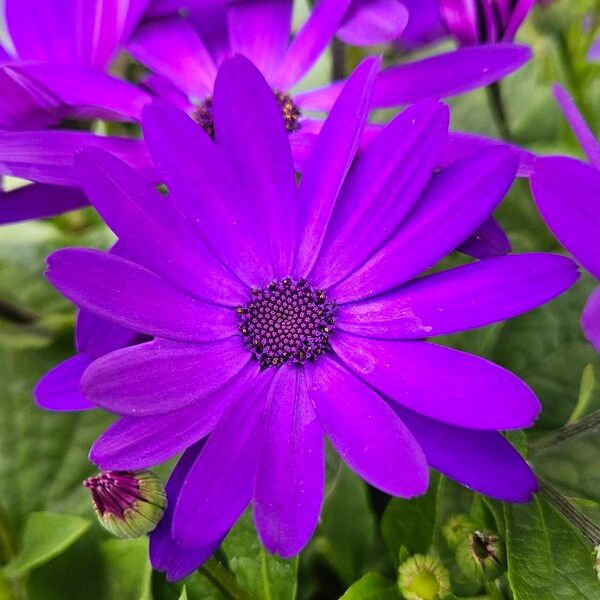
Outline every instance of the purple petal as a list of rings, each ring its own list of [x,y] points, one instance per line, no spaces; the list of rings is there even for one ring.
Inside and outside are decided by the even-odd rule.
[[[349,45],[364,46],[390,42],[400,36],[404,30],[409,20],[409,12],[402,2],[398,0],[352,0],[341,26],[335,35]]]
[[[76,324],[76,345],[79,352],[84,352],[93,358],[97,358],[112,351],[128,346],[136,342],[141,337],[138,333],[114,324],[110,321],[105,320],[86,310],[80,309],[77,315]]]
[[[490,430],[523,428],[532,425],[541,408],[540,403],[527,385],[510,372],[481,358],[452,349],[423,342],[373,340],[340,333],[333,340],[332,346],[340,358],[366,382],[396,402],[421,414],[446,423],[466,428]]]
[[[326,48],[341,24],[352,0],[320,0],[311,12],[307,20],[297,34],[280,63],[272,83],[275,88],[281,90],[289,90],[300,80],[304,77]]]
[[[439,11],[443,22],[448,30],[462,45],[469,46],[475,45],[490,37],[489,41],[493,42],[497,41],[494,36],[487,36],[485,31],[486,17],[491,9],[491,3],[487,2],[478,3],[468,0],[439,0]],[[480,28],[484,30],[480,32]]]
[[[563,87],[558,84],[554,84],[552,88],[555,97],[562,111],[578,141],[581,147],[587,156],[590,163],[596,168],[600,168],[600,146],[594,134],[588,126],[573,100]]]
[[[288,276],[292,265],[295,242],[293,233],[296,229],[296,181],[290,145],[281,114],[281,109],[274,97],[273,92],[257,69],[245,57],[237,56],[223,63],[216,81],[213,108],[216,140],[232,161],[232,165],[247,194],[245,201],[256,216],[255,235],[264,235],[276,276]],[[239,100],[244,97],[244,110],[241,114]]]
[[[264,75],[268,79],[273,72],[280,64],[289,42],[293,0],[245,0],[231,3],[227,6],[227,18],[231,48],[234,53],[239,53],[247,57]]]
[[[590,47],[588,55],[588,60],[593,61],[595,61],[600,60],[600,38],[597,38]]]
[[[489,148],[454,163],[433,178],[413,211],[385,245],[360,268],[340,283],[335,285],[329,293],[339,304],[368,297],[393,288],[416,276],[430,267],[462,243],[492,212],[511,186],[515,176],[517,159],[510,151],[504,148]]]
[[[447,33],[441,21],[438,4],[438,0],[402,0],[409,13],[409,21],[398,42],[402,46],[410,48],[416,48],[435,40],[447,34]]]
[[[208,342],[229,337],[237,332],[237,316],[234,310],[200,301],[181,292],[150,271],[126,259],[92,249],[69,248],[54,252],[48,259],[48,268],[46,276],[50,282],[75,304],[123,327],[153,336],[188,342]]]
[[[325,473],[324,435],[307,394],[306,387],[302,370],[293,366],[280,368],[268,393],[263,440],[258,462],[254,491],[254,517],[261,540],[269,552],[288,558],[297,554],[306,545],[316,526],[322,502]]]
[[[203,299],[236,307],[247,299],[247,288],[229,271],[218,260],[206,246],[192,226],[173,205],[131,169],[116,158],[106,153],[87,149],[75,157],[78,173],[83,187],[94,206],[119,238],[136,258],[137,262],[186,292]]]
[[[484,222],[474,234],[458,247],[459,251],[474,258],[480,259],[484,259],[496,256],[501,256],[509,254],[512,248],[509,238],[502,228],[492,216]]]
[[[582,314],[582,324],[586,337],[598,352],[600,352],[600,287],[593,292],[589,299]]]
[[[513,41],[519,28],[534,5],[536,0],[517,0],[512,8],[508,8],[510,15],[502,37],[503,41],[509,42]]]
[[[217,342],[202,344],[185,344],[163,340],[157,340],[113,352],[98,359],[85,371],[82,381],[82,388],[86,397],[94,404],[117,414],[141,417],[168,413],[192,404],[214,392],[233,378],[247,364],[251,355],[243,346],[238,336]]]
[[[245,399],[248,389],[251,389],[258,374],[258,364],[252,361],[226,385],[191,405],[168,413],[140,418],[129,416],[122,417],[112,425],[99,437],[91,448],[89,458],[102,469],[129,470],[142,469],[168,460],[210,433],[227,408],[233,403]]]
[[[449,334],[482,326],[516,316],[543,304],[568,289],[579,278],[576,266],[569,258],[547,254],[524,254],[492,258],[427,276],[403,286],[392,292],[367,301],[340,306],[337,317],[337,327],[348,332],[363,336],[387,339],[420,338]]]
[[[317,364],[307,364],[305,369],[308,394],[314,405],[317,416],[325,432],[344,461],[358,474],[369,483],[389,494],[402,497],[411,497],[424,493],[428,485],[427,464],[422,451],[413,436],[384,400],[339,363],[327,357],[321,357]]]
[[[429,180],[438,160],[438,156],[447,134],[449,114],[447,108],[434,101],[427,101],[409,108],[399,115],[386,127],[357,159],[342,188],[333,213],[322,249],[310,277],[311,281],[320,287],[328,287],[342,279],[359,266],[379,248],[403,220],[419,197]]]
[[[77,411],[95,408],[93,404],[86,399],[81,392],[79,383],[84,370],[88,367],[92,359],[87,354],[78,354],[63,362],[43,376],[36,386],[34,392],[36,402],[39,406],[48,410],[59,411]]]
[[[198,456],[205,442],[201,442],[187,450],[177,464],[166,485],[167,501],[167,508],[163,517],[157,528],[150,535],[150,544],[149,548],[150,558],[153,568],[158,571],[166,571],[168,581],[176,581],[189,575],[211,556],[221,543],[221,538],[209,542],[200,547],[190,548],[184,548],[173,539],[171,532],[174,510],[184,481],[188,473]]]
[[[227,11],[231,3],[226,0],[214,0],[208,3],[204,0],[193,0],[187,3],[190,7],[187,18],[194,28],[211,54],[216,65],[220,65],[227,57],[231,56],[231,50],[227,20]]]
[[[150,74],[140,79],[139,86],[146,90],[155,98],[159,98],[168,102],[179,108],[189,114],[193,113],[195,107],[190,100],[187,95],[170,80],[160,75],[154,74]]]
[[[537,490],[537,484],[535,476],[528,464],[500,433],[467,429],[451,426],[422,416],[394,403],[393,408],[411,431],[422,448],[430,465],[466,487],[480,493],[505,502],[528,502]]]
[[[325,122],[317,139],[308,164],[303,174],[299,189],[300,233],[299,246],[294,271],[300,277],[306,276],[314,265],[325,236],[328,225],[336,200],[355,155],[369,114],[372,87],[380,65],[380,59],[366,59],[353,73]]]
[[[194,463],[183,484],[175,509],[172,529],[173,537],[183,545],[193,547],[220,537],[232,526],[251,499],[262,430],[262,420],[268,387],[274,377],[272,370],[263,373],[244,398],[229,408],[220,420],[201,453]]]
[[[192,27],[180,17],[176,16],[171,18],[147,21],[138,29],[128,45],[128,51],[140,62],[152,71],[167,78],[187,93],[200,99],[212,94],[216,71],[216,67],[210,54]]]
[[[7,193],[0,193],[0,224],[10,223],[27,220],[54,216],[86,206],[89,202],[81,190],[74,188],[43,184],[35,184],[22,187]]]
[[[145,147],[141,141],[129,139],[97,136],[90,133],[70,131],[34,131],[14,132],[0,131],[0,171],[4,175],[10,175],[37,182],[74,187],[79,186],[78,174],[73,166],[74,154],[85,146],[92,146],[112,153],[138,171],[149,176],[155,176]]]
[[[593,274],[596,278],[600,278],[600,193],[600,172],[588,165],[574,159],[559,157],[541,158],[536,164],[535,171],[531,179],[531,187],[537,207],[548,227],[566,249],[575,257],[577,261]]]

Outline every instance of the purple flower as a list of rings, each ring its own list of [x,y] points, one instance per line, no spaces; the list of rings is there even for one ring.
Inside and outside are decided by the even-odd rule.
[[[513,182],[518,160],[506,148],[490,148],[473,154],[434,175],[448,129],[448,108],[434,100],[418,103],[395,118],[357,159],[355,154],[366,122],[379,64],[371,58],[359,66],[342,91],[320,133],[298,186],[290,145],[271,87],[247,59],[238,56],[224,62],[216,79],[213,100],[215,142],[180,110],[160,101],[148,107],[143,114],[144,137],[169,190],[166,199],[119,159],[92,148],[75,158],[84,188],[96,208],[117,235],[131,259],[87,249],[62,249],[49,258],[48,279],[78,306],[118,325],[154,337],[153,341],[106,354],[92,363],[83,374],[82,389],[89,402],[121,416],[95,443],[89,457],[103,469],[134,470],[157,464],[185,451],[167,486],[169,509],[151,539],[151,561],[172,580],[186,575],[211,554],[251,500],[260,537],[269,551],[288,557],[302,550],[316,526],[323,495],[325,435],[348,465],[373,486],[396,496],[411,497],[427,490],[429,465],[475,490],[506,501],[527,502],[537,486],[529,466],[498,431],[531,426],[541,406],[531,390],[512,373],[477,357],[425,342],[423,338],[478,327],[522,313],[560,294],[578,278],[574,263],[565,257],[537,254],[500,257],[417,278],[466,239],[489,216]]]
[[[559,104],[588,160],[588,164],[572,158],[562,157],[553,157],[541,158],[537,160],[531,180],[531,187],[536,204],[540,213],[548,227],[565,248],[596,278],[600,280],[600,145],[586,123],[573,100],[563,88],[555,84],[553,90]],[[597,290],[590,298],[582,316],[582,324],[587,337],[600,353],[600,296]]]

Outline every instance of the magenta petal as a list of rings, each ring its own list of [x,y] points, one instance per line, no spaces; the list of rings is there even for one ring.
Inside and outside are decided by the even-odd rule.
[[[300,184],[298,204],[300,213],[299,244],[294,271],[301,278],[308,274],[315,262],[324,239],[329,221],[339,192],[359,146],[361,135],[365,127],[369,112],[372,87],[380,65],[380,59],[366,59],[353,73],[325,122],[317,139]]]
[[[489,46],[480,46],[462,49],[413,62],[390,67],[382,71],[374,88],[373,97],[373,105],[378,108],[391,107],[428,98],[447,97],[490,84],[506,76],[519,68],[531,58],[531,52],[527,47],[507,44],[497,44]]]
[[[435,176],[408,217],[389,240],[361,267],[344,280],[333,287],[329,292],[338,303],[343,303],[369,297],[393,288],[423,272],[452,251],[480,226],[496,207],[509,189],[515,177],[517,159],[509,150],[500,147],[482,150],[454,163]]]
[[[532,425],[541,408],[540,404],[532,390],[516,376],[501,367],[479,357],[448,348],[423,342],[373,340],[346,334],[338,333],[332,342],[334,350],[346,364],[366,382],[396,402],[423,415],[450,424],[473,429],[501,430],[527,427]]]
[[[482,224],[474,234],[458,247],[459,251],[465,254],[478,259],[482,259],[510,254],[512,248],[511,243],[507,235],[502,228],[494,218],[490,217]]]
[[[518,0],[515,2],[511,2],[512,8],[507,7],[509,14],[504,33],[502,39],[505,41],[513,41],[519,28],[536,2],[536,0]]]
[[[307,364],[305,369],[308,394],[313,403],[320,423],[336,450],[347,464],[366,481],[385,492],[399,497],[411,497],[424,493],[428,485],[428,473],[426,460],[420,447],[410,432],[382,398],[339,363],[327,357],[321,357],[317,364]]]
[[[336,36],[348,44],[359,46],[365,46],[393,41],[402,34],[409,20],[409,12],[403,3],[398,0],[352,0],[341,27],[337,31]]]
[[[409,283],[392,292],[367,301],[340,306],[337,318],[337,326],[342,330],[362,336],[387,339],[420,338],[449,334],[486,325],[519,315],[552,299],[570,287],[579,278],[576,266],[569,258],[547,254],[524,254],[492,258],[427,276]]]
[[[150,271],[128,260],[96,250],[71,248],[57,251],[49,257],[46,276],[50,282],[75,304],[123,327],[153,336],[189,342],[208,342],[229,337],[237,332],[237,315],[233,309],[206,303],[181,292]]]
[[[597,38],[590,47],[588,55],[588,60],[592,61],[596,61],[600,60],[600,38]]]
[[[172,530],[174,538],[183,545],[193,547],[221,536],[232,526],[251,499],[262,430],[262,420],[268,387],[274,375],[268,371],[261,374],[256,383],[239,402],[230,407],[220,420],[191,469],[183,484],[175,509]]]
[[[537,207],[548,227],[566,249],[574,256],[577,261],[593,274],[596,278],[600,278],[600,172],[594,168],[577,160],[563,157],[540,158],[536,164],[535,171],[531,179],[531,187]]]
[[[275,88],[281,90],[290,90],[297,82],[303,78],[325,50],[341,23],[352,0],[319,0],[318,4],[312,10],[307,20],[297,34],[280,63],[278,69],[274,75],[272,83]]]
[[[212,253],[192,226],[173,205],[124,163],[107,153],[87,149],[76,156],[77,169],[83,187],[94,206],[139,263],[187,293],[210,301],[236,306],[246,300],[247,288]]]
[[[86,397],[96,405],[118,414],[140,417],[168,413],[192,404],[211,394],[231,380],[248,362],[251,355],[243,346],[238,336],[217,342],[202,344],[185,344],[163,340],[157,340],[113,352],[98,359],[86,370],[82,379],[82,388]]]
[[[430,465],[466,487],[480,493],[505,502],[529,502],[538,487],[534,473],[527,463],[500,433],[466,429],[444,424],[420,415],[394,403],[393,408],[411,431],[422,448]]]
[[[582,324],[586,337],[598,352],[600,352],[600,287],[593,292],[589,299],[582,314]]]
[[[265,427],[255,480],[253,509],[256,525],[262,542],[269,551],[288,559],[301,551],[310,538],[316,526],[322,502],[325,473],[324,435],[307,394],[303,371],[293,366],[279,369],[269,390],[265,415]]]
[[[448,108],[434,101],[427,101],[408,108],[385,127],[360,155],[353,166],[341,190],[329,225],[324,243],[314,268],[310,275],[310,281],[321,287],[328,287],[344,278],[351,271],[359,266],[379,248],[403,220],[418,199],[437,165],[439,153],[446,138],[449,118]]]
[[[245,398],[248,390],[253,386],[258,375],[258,364],[252,361],[226,385],[191,405],[165,414],[144,417],[126,416],[121,418],[108,428],[96,441],[90,451],[90,459],[102,469],[125,470],[138,470],[166,461],[210,433],[227,408],[233,403]]]
[[[76,324],[76,346],[78,351],[86,353],[93,358],[97,358],[112,351],[131,345],[141,337],[138,333],[119,326],[96,315],[84,309],[80,309],[77,315]]]
[[[87,354],[78,354],[63,362],[46,374],[38,383],[34,391],[36,402],[42,408],[55,411],[77,411],[95,408],[93,404],[86,399],[81,392],[79,383],[84,370],[89,366],[91,359]]]

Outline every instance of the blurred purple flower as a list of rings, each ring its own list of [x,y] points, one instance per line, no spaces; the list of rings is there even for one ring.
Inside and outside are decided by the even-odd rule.
[[[88,249],[62,249],[49,258],[48,279],[78,306],[122,327],[152,336],[155,340],[104,355],[86,368],[81,385],[91,403],[121,416],[96,442],[89,457],[104,469],[134,470],[162,462],[186,450],[167,486],[169,509],[151,539],[151,562],[171,579],[184,577],[211,554],[251,500],[260,537],[269,551],[288,557],[302,550],[315,528],[323,499],[325,435],[346,463],[368,482],[390,494],[408,498],[426,491],[429,465],[478,492],[508,501],[527,502],[537,486],[527,464],[498,431],[531,426],[541,406],[531,390],[514,375],[478,357],[424,342],[423,338],[479,327],[532,309],[566,290],[578,277],[574,263],[565,257],[537,254],[500,257],[417,278],[466,239],[492,212],[514,180],[517,160],[505,147],[479,151],[434,174],[448,131],[448,109],[436,101],[417,103],[392,120],[361,156],[355,156],[366,121],[380,63],[372,58],[360,65],[344,87],[320,133],[301,180],[297,185],[290,144],[271,87],[249,61],[240,56],[225,61],[215,81],[213,102],[215,142],[180,110],[159,100],[144,110],[143,127],[147,145],[170,190],[166,199],[120,160],[94,148],[77,155],[76,167],[91,201],[131,254],[132,260]]]
[[[531,187],[535,201],[541,215],[549,228],[559,241],[576,259],[585,268],[596,278],[600,280],[600,145],[579,111],[574,101],[562,87],[555,83],[553,88],[555,96],[581,147],[588,159],[588,164],[572,158],[564,157],[554,157],[540,158],[536,162],[531,180]],[[590,298],[582,316],[582,323],[585,334],[594,347],[600,352],[600,294],[598,289]]]

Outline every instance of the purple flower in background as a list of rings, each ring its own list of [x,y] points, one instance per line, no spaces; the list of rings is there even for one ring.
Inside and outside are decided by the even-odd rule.
[[[561,243],[595,278],[600,279],[600,145],[577,108],[573,100],[563,88],[555,83],[554,94],[580,145],[588,159],[588,164],[572,158],[564,157],[548,157],[537,159],[531,181],[531,187],[538,210],[551,231]],[[594,347],[600,352],[600,289],[594,292],[588,301],[582,316],[582,323],[585,334]]]
[[[484,325],[530,310],[567,289],[578,278],[574,263],[565,257],[537,254],[500,257],[417,278],[466,239],[490,215],[514,180],[517,159],[503,147],[476,152],[433,176],[447,133],[449,111],[435,100],[414,105],[396,117],[360,157],[355,154],[366,122],[379,64],[371,58],[358,67],[331,110],[298,186],[290,145],[271,86],[244,57],[236,57],[225,62],[216,79],[213,100],[215,142],[184,113],[162,101],[147,107],[143,116],[144,137],[169,190],[166,198],[117,158],[93,148],[75,158],[82,183],[93,204],[126,247],[132,260],[90,249],[64,249],[49,257],[48,279],[80,307],[125,328],[152,336],[155,340],[104,355],[86,368],[81,385],[88,401],[121,416],[96,442],[89,455],[102,469],[135,470],[157,464],[185,451],[167,486],[170,507],[151,539],[152,564],[172,579],[182,578],[210,555],[251,500],[260,537],[269,550],[286,557],[300,552],[315,528],[323,499],[325,435],[346,463],[368,482],[388,493],[407,498],[426,491],[429,465],[475,490],[506,501],[526,502],[537,487],[531,470],[498,430],[531,426],[540,408],[532,391],[514,375],[483,359],[421,340]]]

